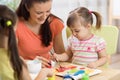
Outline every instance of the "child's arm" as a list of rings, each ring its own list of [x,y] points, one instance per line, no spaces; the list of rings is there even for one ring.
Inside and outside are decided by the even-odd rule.
[[[51,77],[53,74],[53,70],[49,68],[42,68],[37,76],[34,80],[45,80],[47,76],[48,77]],[[32,80],[32,79],[29,72],[28,73],[28,69],[25,67],[24,66],[22,73],[22,79],[20,80]]]
[[[67,61],[72,58],[73,54],[71,50],[69,49],[67,49],[67,51],[61,54],[54,54],[54,55],[58,61]]]
[[[47,68],[42,68],[37,76],[34,80],[45,80],[47,76],[48,77],[51,77],[53,74],[53,69]],[[22,69],[21,80],[32,80],[32,79],[28,70],[27,65],[24,59],[23,61],[23,58],[21,58],[23,62]]]
[[[28,70],[27,65],[25,60],[20,56],[20,57],[22,61],[22,68],[21,79],[19,80],[32,80],[32,79]]]
[[[96,67],[100,66],[104,65],[107,61],[107,57],[106,50],[104,49],[102,50],[98,53],[98,60],[87,65],[88,67],[93,68],[98,68]]]

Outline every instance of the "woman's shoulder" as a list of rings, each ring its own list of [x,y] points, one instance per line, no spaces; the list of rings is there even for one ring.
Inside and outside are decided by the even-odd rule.
[[[20,19],[18,19],[17,24],[17,28],[23,27],[26,26],[25,23],[25,21]]]
[[[18,24],[24,24],[25,20],[21,19],[18,19]]]
[[[16,25],[15,28],[16,33],[21,32],[23,32],[27,30],[27,27],[25,26],[27,26],[23,20],[18,20]]]
[[[59,18],[53,15],[51,15],[48,20],[49,20],[51,29],[54,34],[58,34],[58,33],[62,32],[63,28],[64,28],[64,24],[62,20]]]
[[[57,24],[62,24],[63,26],[63,22],[62,19],[59,18],[59,17],[52,15],[50,15],[49,20],[49,21],[52,25],[53,23],[59,25]]]

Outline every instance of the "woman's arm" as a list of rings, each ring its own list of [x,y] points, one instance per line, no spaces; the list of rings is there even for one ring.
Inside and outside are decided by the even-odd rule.
[[[55,36],[54,40],[53,38],[53,46],[55,53],[61,54],[61,53],[65,52],[65,50],[64,45],[62,37],[62,32]]]

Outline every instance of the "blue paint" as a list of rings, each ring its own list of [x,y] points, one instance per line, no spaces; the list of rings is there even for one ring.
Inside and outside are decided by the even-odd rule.
[[[64,78],[70,78],[72,77],[68,74],[64,76],[62,77]]]
[[[74,80],[71,75],[67,74],[68,75],[63,76],[64,80]]]
[[[72,75],[75,76],[76,76],[80,74],[84,74],[86,72],[84,70],[80,70],[76,72]]]

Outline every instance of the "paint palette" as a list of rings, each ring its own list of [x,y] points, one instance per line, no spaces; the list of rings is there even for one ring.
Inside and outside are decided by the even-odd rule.
[[[101,73],[102,71],[98,69],[93,69],[82,66],[78,65],[70,64],[72,65],[67,65],[67,66],[60,68],[55,69],[57,70],[57,74],[55,75],[65,78],[69,78],[75,80],[81,79],[86,73],[88,76],[91,76]]]

